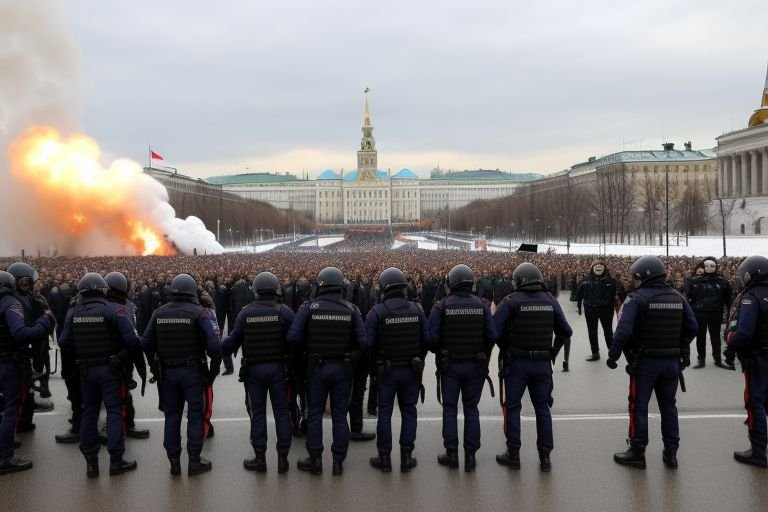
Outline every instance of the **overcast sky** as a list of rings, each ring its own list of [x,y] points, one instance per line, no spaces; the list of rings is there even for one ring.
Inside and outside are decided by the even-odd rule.
[[[309,171],[313,176],[325,169],[354,169],[360,141],[365,87],[371,87],[370,106],[381,169],[410,168],[422,175],[439,164],[441,168],[495,168],[546,173],[568,167],[591,156],[639,148],[659,149],[665,138],[679,145],[690,139],[695,148],[713,147],[719,134],[744,127],[761,98],[768,61],[765,0],[646,0],[641,2],[546,0],[539,2],[489,1],[313,1],[181,0],[110,2],[63,0],[64,19],[82,53],[82,73],[86,89],[81,123],[108,154],[145,161],[148,143],[179,171],[199,177],[249,171]]]

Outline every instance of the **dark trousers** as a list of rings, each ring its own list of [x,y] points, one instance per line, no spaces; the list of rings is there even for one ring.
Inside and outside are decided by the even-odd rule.
[[[748,416],[747,421],[750,442],[754,452],[765,457],[768,438],[766,419],[766,407],[765,402],[768,395],[768,360],[759,356],[755,358],[754,368],[745,369],[744,373],[745,383],[744,401]]]
[[[550,361],[545,360],[513,359],[504,378],[506,397],[504,416],[504,428],[508,450],[519,450],[521,443],[521,426],[520,415],[522,407],[522,398],[527,388],[535,412],[537,432],[537,447],[548,452],[553,448],[553,438],[552,419],[548,401],[551,395],[552,387],[552,367]]]
[[[4,399],[2,420],[0,418],[0,458],[12,457],[14,452],[14,435],[22,401],[22,380],[21,375],[15,363],[11,362],[4,362],[0,364],[0,388],[3,392]]]
[[[292,435],[288,401],[288,386],[284,368],[282,363],[260,363],[249,366],[245,384],[251,417],[250,441],[256,452],[265,452],[267,447],[267,427],[266,404],[268,392],[274,416],[277,441],[277,454],[288,454],[291,445]]]
[[[401,426],[399,443],[402,449],[414,450],[417,426],[417,411],[416,406],[419,394],[419,388],[416,373],[409,367],[395,367],[389,373],[381,376],[378,380],[378,398],[377,445],[378,451],[382,453],[390,453],[392,449],[392,434],[391,419],[393,411],[395,398],[397,398],[401,416]]]
[[[612,343],[613,333],[612,323],[614,311],[611,306],[596,307],[585,304],[584,311],[587,325],[588,335],[592,353],[596,355],[599,351],[598,336],[598,321],[602,326],[603,332],[606,345],[609,349]]]
[[[459,442],[457,420],[459,394],[461,394],[463,407],[464,421],[464,451],[475,453],[480,447],[480,426],[478,406],[485,381],[485,374],[475,361],[451,361],[450,365],[441,375],[443,418],[442,434],[445,448],[452,451],[457,451]]]
[[[190,456],[199,456],[203,446],[204,432],[205,388],[201,379],[200,371],[196,368],[181,367],[164,369],[160,386],[160,393],[162,408],[165,416],[164,435],[164,447],[169,457],[178,457],[181,452],[181,427],[184,404],[187,403],[187,451]]]
[[[704,361],[706,354],[706,341],[707,331],[709,331],[712,354],[714,361],[719,363],[721,360],[721,333],[720,331],[722,316],[720,312],[697,312],[695,316],[698,324],[699,328],[696,340],[697,356],[700,361]]]
[[[71,422],[72,426],[71,431],[77,433],[80,429],[83,401],[81,379],[73,357],[63,352],[62,353],[62,365],[61,374],[64,380],[67,391],[67,399],[71,402],[72,413]]]
[[[366,388],[369,375],[369,370],[367,364],[361,363],[353,370],[353,378],[349,408],[350,427],[351,431],[358,433],[362,431],[363,427],[363,406]]]
[[[308,383],[308,419],[306,445],[308,453],[312,456],[319,456],[324,451],[323,441],[322,422],[326,403],[330,395],[333,441],[331,449],[334,460],[343,461],[346,457],[349,445],[350,429],[347,419],[350,395],[350,382],[343,364],[338,362],[328,362],[311,370]]]
[[[86,457],[98,455],[100,443],[97,423],[102,402],[105,406],[107,417],[107,447],[112,459],[120,459],[124,452],[124,443],[125,429],[122,405],[126,389],[122,379],[114,374],[109,365],[105,364],[87,369],[81,381],[83,404],[83,409],[80,427],[80,450]]]
[[[648,443],[648,405],[651,395],[655,392],[661,417],[662,438],[665,449],[675,452],[679,444],[679,438],[678,415],[676,405],[676,395],[679,377],[679,360],[675,358],[646,358],[635,364],[637,368],[630,376],[629,403],[629,442],[632,447],[644,450]]]
[[[124,397],[124,409],[125,413],[124,415],[126,428],[131,429],[135,428],[135,408],[133,404],[133,399],[131,394],[126,383],[125,388],[126,389]]]

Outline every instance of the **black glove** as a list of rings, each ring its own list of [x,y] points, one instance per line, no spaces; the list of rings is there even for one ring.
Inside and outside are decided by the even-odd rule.
[[[582,316],[582,308],[579,306],[577,309],[578,315],[581,316]]]
[[[691,363],[689,355],[682,355],[681,358],[680,365],[681,369],[683,369],[689,367]]]
[[[615,370],[618,366],[617,361],[613,359],[609,358],[608,358],[606,362],[607,367],[613,370],[614,368]]]
[[[46,311],[51,309],[50,306],[44,296],[38,293],[35,293],[32,298],[35,305],[42,312]]]
[[[724,360],[726,365],[731,367],[734,366],[736,355],[736,351],[729,346],[723,351]]]

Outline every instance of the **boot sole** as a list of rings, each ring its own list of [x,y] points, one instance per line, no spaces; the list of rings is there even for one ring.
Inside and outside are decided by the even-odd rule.
[[[23,471],[32,469],[33,465],[28,466],[9,468],[0,469],[0,475],[4,475]]]
[[[634,468],[643,470],[646,469],[646,465],[645,461],[641,462],[629,462],[614,458],[614,461],[620,465],[621,465]]]
[[[768,461],[762,461],[751,459],[739,458],[734,455],[734,459],[738,462],[744,464],[749,465],[763,469],[768,468]]]
[[[111,468],[109,472],[110,476],[115,476],[129,472],[137,469],[137,465],[133,466],[131,466],[126,468],[122,468],[118,470],[113,470]]]

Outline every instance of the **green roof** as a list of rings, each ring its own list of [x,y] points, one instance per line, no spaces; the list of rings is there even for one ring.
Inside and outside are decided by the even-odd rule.
[[[446,173],[438,172],[433,172],[430,177],[431,180],[444,180],[448,181],[457,180],[465,181],[466,180],[489,181],[531,181],[543,178],[542,174],[532,173],[510,173],[498,170],[485,170],[481,169],[478,170],[450,171]]]
[[[216,176],[205,178],[208,183],[219,185],[232,185],[258,183],[275,183],[294,182],[299,180],[294,174],[274,174],[266,173],[249,173],[233,175],[228,175]]]

